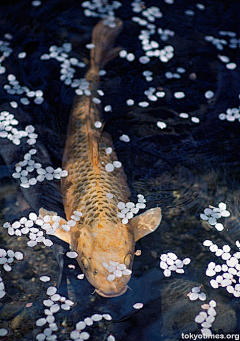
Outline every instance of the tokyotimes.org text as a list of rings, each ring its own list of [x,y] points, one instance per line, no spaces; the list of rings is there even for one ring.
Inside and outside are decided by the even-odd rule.
[[[224,340],[222,341],[228,340],[239,341],[240,339],[240,334],[231,333],[225,334],[221,333],[217,334],[210,334],[212,335],[207,334],[203,334],[185,333],[181,333],[181,340],[195,340],[193,341],[202,340]]]

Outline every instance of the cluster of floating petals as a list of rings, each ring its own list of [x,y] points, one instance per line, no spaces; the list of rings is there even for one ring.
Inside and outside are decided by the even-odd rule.
[[[36,322],[36,327],[44,327],[41,333],[36,335],[36,340],[40,341],[47,340],[56,340],[57,338],[56,334],[53,333],[59,330],[54,314],[55,314],[62,310],[67,311],[73,307],[74,303],[73,301],[57,293],[57,288],[54,286],[49,286],[46,291],[48,297],[43,300],[44,310],[44,317],[39,318]],[[107,321],[113,320],[111,314],[100,314],[96,313],[77,322],[75,326],[75,329],[70,332],[70,339],[81,341],[90,339],[90,334],[85,331],[86,327],[91,326],[96,322],[98,322],[103,319]],[[114,336],[109,334],[109,340],[115,340]],[[48,281],[50,279],[48,278],[44,282]],[[47,276],[41,276],[44,277],[49,277]]]
[[[87,94],[89,92],[88,87],[88,83],[85,78],[81,79],[73,79],[74,75],[76,71],[75,69],[76,67],[83,68],[87,65],[86,64],[74,57],[69,57],[69,54],[72,50],[72,44],[67,42],[63,44],[63,45],[59,47],[53,44],[49,49],[49,54],[43,54],[39,59],[44,60],[54,59],[60,62],[60,68],[61,66],[60,75],[60,80],[64,82],[65,85],[69,85],[73,88],[78,88],[75,90],[76,94],[82,94],[86,89]]]
[[[40,341],[45,340],[54,340],[58,337],[53,333],[58,330],[58,326],[55,320],[55,314],[61,310],[70,310],[74,304],[74,302],[61,295],[57,293],[57,288],[53,286],[49,286],[46,292],[48,299],[43,300],[44,310],[45,317],[39,318],[36,322],[36,327],[43,327],[44,325],[44,330],[36,336],[36,340]],[[90,334],[84,330],[85,328],[94,324],[94,322],[99,322],[103,319],[107,321],[113,320],[111,314],[100,314],[96,313],[77,322],[74,330],[70,334],[70,339],[81,341],[90,339]],[[115,340],[114,335],[109,335],[109,340]]]
[[[119,202],[117,206],[119,208],[120,212],[118,213],[118,217],[122,219],[122,223],[125,224],[127,224],[130,219],[134,217],[134,215],[138,213],[139,211],[139,209],[144,209],[146,206],[146,200],[142,194],[138,194],[137,197],[138,197],[138,201],[137,204],[130,202],[125,203],[123,202]]]
[[[6,251],[5,249],[0,248],[0,264],[6,272],[10,272],[12,270],[12,266],[11,266],[15,260],[21,260],[23,259],[23,255],[22,252],[16,251],[18,252],[14,252],[14,251],[10,249]],[[5,296],[6,292],[5,291],[5,286],[2,278],[0,275],[0,299]]]
[[[36,149],[32,149],[24,155],[23,160],[15,164],[15,171],[12,175],[13,178],[20,180],[20,187],[27,188],[45,180],[61,179],[62,177],[66,177],[68,174],[66,170],[62,170],[59,166],[56,170],[52,166],[48,166],[44,169],[41,163],[35,162],[32,157],[37,151]],[[22,138],[27,138],[27,144],[31,146],[37,143],[38,134],[35,133],[35,127],[31,125],[26,126],[24,130],[19,130],[15,127],[19,122],[15,119],[14,115],[5,110],[0,113],[0,138],[7,138],[16,145],[20,145]],[[35,173],[35,177],[29,177],[29,173]],[[13,104],[17,102],[11,102],[12,107],[16,106]]]
[[[111,163],[107,163],[105,166],[105,170],[108,172],[113,172],[114,170],[122,167],[122,163],[119,161],[114,161]]]
[[[84,15],[87,17],[95,17],[93,18],[99,17],[104,19],[104,23],[108,26],[113,28],[116,26],[115,19],[115,15],[114,10],[116,10],[122,6],[121,2],[117,1],[113,1],[111,4],[107,2],[99,0],[98,0],[91,1],[85,1],[81,4],[84,9]]]
[[[152,87],[149,87],[148,89],[144,91],[144,93],[148,98],[149,101],[157,101],[159,97],[160,98],[163,98],[165,96],[165,92],[163,90],[157,91],[156,92],[156,88]]]
[[[212,332],[210,328],[211,328],[213,323],[215,320],[216,313],[215,306],[216,308],[216,303],[214,300],[210,300],[208,304],[204,304],[202,307],[207,311],[201,311],[195,318],[195,322],[201,325],[201,332],[203,336],[207,338],[207,337],[212,335]]]
[[[224,46],[228,45],[228,47],[233,49],[237,48],[240,41],[239,39],[235,38],[236,34],[235,32],[225,31],[220,31],[219,33],[221,36],[230,37],[230,39],[229,44],[226,39],[222,39],[216,38],[212,36],[205,36],[205,39],[206,41],[211,43],[220,51],[224,49]],[[226,68],[230,70],[233,70],[237,68],[237,64],[233,62],[231,62],[229,57],[224,55],[218,55],[218,57],[225,65],[226,63]]]
[[[97,313],[85,318],[82,320],[76,323],[75,330],[74,330],[70,333],[70,337],[72,340],[76,340],[80,341],[87,340],[90,338],[90,334],[88,332],[84,331],[83,331],[86,327],[91,326],[95,323],[93,322],[99,322],[103,319],[107,321],[113,320],[110,314],[97,314]],[[114,336],[110,334],[107,339],[107,340],[111,341],[115,341],[115,340]]]
[[[165,73],[165,77],[168,79],[179,79],[181,78],[181,74],[183,74],[187,71],[182,67],[177,67],[176,72],[172,73],[173,72],[168,71]]]
[[[125,50],[121,50],[119,53],[119,57],[121,58],[125,58],[130,62],[134,61],[135,59],[135,55],[133,53],[129,53]]]
[[[3,88],[5,89],[8,94],[15,95],[22,95],[25,93],[27,97],[21,97],[20,102],[24,105],[29,105],[30,103],[30,99],[34,97],[34,103],[39,105],[43,103],[44,100],[43,95],[43,91],[39,89],[34,91],[30,90],[27,86],[20,86],[19,81],[17,80],[15,75],[11,74],[10,73],[7,77],[9,84],[5,84]]]
[[[69,232],[72,226],[73,228],[80,219],[81,219],[82,213],[78,211],[74,211],[72,215],[71,214],[71,219],[66,222],[66,224],[60,224],[61,217],[57,215],[51,215],[51,216],[47,214],[44,216],[39,218],[40,220],[41,218],[44,223],[43,225],[48,234],[54,234],[57,228],[60,228],[68,232],[68,230]],[[69,258],[75,258],[77,257],[73,256],[69,255]],[[74,254],[74,252],[69,252],[69,254]]]
[[[229,70],[235,70],[237,68],[237,64],[233,62],[231,62],[229,57],[225,56],[219,56],[219,58],[222,62],[226,64],[226,68]]]
[[[156,88],[152,87],[149,87],[148,89],[144,91],[144,94],[148,97],[148,101],[146,101],[142,101],[138,103],[138,106],[145,108],[149,106],[149,101],[154,102],[158,100],[159,98],[163,98],[165,96],[165,92],[163,90],[157,91],[156,92]],[[147,76],[146,78],[148,78]]]
[[[163,48],[164,49],[159,50],[159,58],[161,62],[166,63],[171,59],[174,57],[174,50],[173,46],[169,45],[168,45]]]
[[[193,123],[199,123],[200,121],[201,120],[197,117],[193,116],[192,115],[191,120]],[[181,113],[180,112],[179,117],[185,119],[189,118],[189,114],[187,113]]]
[[[218,231],[222,231],[224,228],[223,224],[216,221],[219,219],[223,217],[228,217],[230,216],[230,212],[226,209],[227,207],[225,203],[221,202],[222,203],[219,203],[218,207],[209,206],[209,207],[204,209],[204,213],[201,213],[200,216],[202,220],[207,221],[210,225],[215,226],[215,227]]]
[[[169,29],[165,29],[160,28],[159,27],[157,31],[160,36],[160,39],[163,41],[167,41],[169,38],[174,36],[175,34],[175,32]]]
[[[170,45],[166,46],[162,49],[159,48],[159,44],[157,40],[150,40],[151,36],[157,32],[160,36],[160,40],[165,41],[171,36],[174,36],[174,32],[168,29],[164,30],[160,28],[156,31],[156,26],[154,23],[157,18],[161,18],[163,16],[159,8],[155,6],[152,6],[148,8],[143,9],[138,1],[136,1],[131,4],[133,8],[132,7],[133,12],[137,13],[141,13],[144,18],[134,16],[131,20],[137,23],[141,26],[146,26],[146,29],[140,31],[139,39],[141,42],[143,51],[146,53],[138,59],[141,64],[146,64],[150,62],[150,57],[158,57],[161,62],[165,63],[172,59],[174,55],[174,48]]]
[[[10,43],[10,42],[2,40],[0,40],[0,74],[4,74],[6,71],[6,67],[2,65],[2,63],[6,58],[10,56],[13,51],[13,49],[9,47]],[[4,37],[9,40],[11,40],[12,36],[7,34],[6,33]]]
[[[202,301],[205,301],[206,299],[206,294],[202,292],[201,291],[201,286],[197,286],[199,287],[194,287],[192,288],[190,293],[188,293],[189,300],[194,301],[198,299]]]
[[[33,247],[39,243],[43,243],[46,246],[50,246],[53,244],[51,240],[45,237],[45,231],[47,234],[48,228],[48,224],[44,224],[44,222],[34,213],[30,213],[29,216],[29,220],[25,217],[21,218],[20,221],[17,221],[12,224],[8,229],[8,233],[11,235],[15,234],[16,235],[20,236],[21,235],[28,235],[29,239],[30,239],[27,243],[28,247]],[[40,227],[41,228],[34,227],[34,223]]]
[[[44,221],[42,218],[37,216],[34,212],[31,212],[28,217],[22,217],[19,221],[15,221],[15,222],[11,224],[8,222],[3,223],[3,227],[8,229],[8,234],[12,236],[15,235],[17,236],[28,235],[29,239],[30,239],[27,243],[28,247],[33,247],[39,243],[42,243],[46,246],[50,246],[53,244],[51,240],[45,237],[45,233],[48,233],[49,230],[51,230],[51,225]],[[39,228],[34,226],[34,224],[39,226]]]
[[[237,66],[237,64],[230,61],[230,58],[227,56],[222,55],[218,55],[218,57],[221,61],[222,62],[225,64],[226,64],[226,68],[229,70],[235,70]]]
[[[152,74],[153,76],[153,72],[148,70],[144,70],[146,71],[142,71],[144,72],[142,73],[145,78],[145,79],[147,82],[151,82],[153,79]]]
[[[13,114],[11,114],[7,111],[4,111],[0,112],[0,137],[3,138],[8,138],[12,143],[16,145],[20,145],[22,137],[23,138],[27,138],[27,144],[32,145],[36,143],[36,140],[38,136],[35,132],[34,133],[35,129],[32,125],[25,126],[25,130],[19,130],[13,126],[17,126],[19,122],[15,118]]]
[[[227,41],[224,39],[214,38],[216,37],[210,36],[205,36],[204,39],[208,42],[212,43],[218,50],[222,50],[224,49],[223,45],[227,45]]]
[[[53,286],[51,286],[47,288],[46,294],[49,295],[47,299],[43,300],[43,304],[45,308],[44,311],[45,317],[41,317],[36,321],[36,325],[37,327],[41,327],[45,326],[44,330],[40,333],[36,335],[36,340],[40,341],[47,340],[54,340],[58,337],[53,333],[58,330],[58,326],[56,322],[55,323],[55,318],[54,314],[60,311],[61,309],[67,311],[65,310],[70,310],[71,308],[74,304],[74,302],[70,300],[65,297],[58,294],[57,292],[57,288]],[[44,325],[49,324],[46,326]]]
[[[163,273],[165,277],[170,277],[172,272],[174,271],[177,273],[182,274],[185,272],[183,268],[184,265],[188,265],[191,261],[190,258],[185,258],[182,260],[178,259],[177,255],[176,254],[172,252],[168,252],[167,254],[162,254],[160,257],[160,268],[164,270]]]
[[[219,35],[224,36],[228,38],[229,38],[229,43],[232,45],[229,45],[229,47],[234,49],[237,48],[240,43],[240,39],[237,39],[236,36],[237,35],[236,32],[228,31],[218,31]]]
[[[128,270],[125,264],[121,264],[117,262],[113,261],[109,261],[109,265],[107,262],[102,262],[103,267],[107,269],[108,270],[110,274],[107,276],[107,280],[110,281],[112,281],[123,276],[124,275],[131,275],[132,272],[129,268]]]
[[[143,11],[143,7],[142,4],[143,4],[142,2],[138,0],[134,0],[135,1],[132,1],[131,5],[132,7],[132,11],[135,13],[139,13]]]
[[[240,265],[239,261],[240,257],[240,252],[236,252],[233,254],[230,253],[231,249],[229,245],[225,245],[221,248],[220,248],[210,240],[205,240],[203,243],[204,246],[208,247],[211,252],[215,254],[215,256],[220,257],[226,263],[217,264],[214,262],[210,262],[207,267],[206,272],[207,277],[216,277],[210,280],[210,285],[215,289],[222,287],[226,289],[228,293],[232,294],[236,297],[240,297]]]
[[[32,157],[37,151],[36,149],[32,149],[24,155],[23,160],[15,164],[15,172],[12,174],[13,178],[20,180],[20,186],[24,188],[29,188],[29,187],[37,184],[37,182],[42,182],[46,179],[47,180],[60,179],[67,176],[68,172],[59,167],[55,169],[50,166],[43,168],[42,164],[34,161]],[[35,173],[35,177],[28,178],[30,173]],[[31,128],[32,132],[33,128]],[[29,127],[33,126],[28,126]]]
[[[238,108],[228,108],[226,111],[226,113],[220,113],[218,117],[219,117],[219,119],[223,121],[223,120],[227,120],[228,122],[232,122],[236,121],[240,122],[240,109]]]

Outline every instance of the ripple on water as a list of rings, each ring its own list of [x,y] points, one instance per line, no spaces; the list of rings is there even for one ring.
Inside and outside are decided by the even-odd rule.
[[[162,175],[157,177],[154,179],[141,180],[134,182],[133,187],[139,192],[144,193],[147,200],[148,205],[155,206],[157,205],[163,208],[165,218],[172,218],[182,213],[189,214],[195,212],[204,205],[209,198],[214,198],[216,195],[217,186],[216,181],[216,175],[214,170],[209,171],[207,174],[201,174],[184,166],[178,165],[169,171],[165,171]]]
[[[200,286],[195,282],[184,279],[176,279],[174,280],[167,280],[161,287],[161,293],[162,311],[164,311],[163,318],[163,324],[161,332],[169,337],[177,336],[172,325],[178,325],[180,330],[187,330],[187,333],[194,332],[196,329],[195,316],[197,316],[199,312],[205,310],[200,308],[203,302],[198,300],[193,302],[189,305],[189,299],[187,295],[193,287]],[[226,299],[219,293],[215,291],[214,294],[211,290],[211,298],[217,302],[217,312],[216,319],[213,324],[213,329],[217,330],[223,328],[225,333],[235,329],[237,320],[235,311],[226,303]],[[200,290],[206,292],[207,288],[203,287]],[[208,298],[210,294],[207,293]],[[191,309],[189,309],[190,305]]]

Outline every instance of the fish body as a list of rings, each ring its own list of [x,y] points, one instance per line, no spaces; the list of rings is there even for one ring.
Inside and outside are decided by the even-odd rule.
[[[62,217],[59,225],[54,234],[70,244],[72,250],[78,252],[77,260],[89,282],[95,287],[97,293],[105,297],[112,297],[122,295],[127,289],[127,284],[130,278],[136,240],[153,231],[158,227],[161,219],[161,212],[160,208],[151,209],[132,219],[125,225],[119,216],[118,202],[129,202],[130,191],[127,184],[127,180],[121,163],[117,163],[117,168],[112,167],[113,163],[117,161],[117,156],[113,149],[111,137],[100,128],[96,128],[95,123],[101,121],[99,105],[92,99],[97,98],[97,92],[99,81],[99,71],[106,63],[118,53],[119,49],[113,48],[114,42],[122,27],[122,22],[116,18],[115,27],[110,28],[101,21],[93,29],[92,42],[96,47],[91,51],[91,61],[90,68],[86,75],[86,79],[89,85],[89,96],[85,95],[76,99],[70,118],[66,143],[63,158],[63,168],[68,171],[68,176],[62,180],[61,187],[65,213],[68,221],[76,214],[81,212],[81,216],[75,225],[71,227],[69,232],[60,227],[67,224]],[[39,209],[42,216],[47,214],[54,215],[55,213]]]

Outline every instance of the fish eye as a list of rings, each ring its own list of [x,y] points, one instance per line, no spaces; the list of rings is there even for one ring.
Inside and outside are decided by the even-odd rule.
[[[89,263],[86,257],[82,257],[81,260],[81,264],[83,265],[84,269],[88,269],[89,265]]]
[[[97,275],[98,273],[99,272],[95,269],[94,268],[93,275]]]
[[[129,253],[129,254],[126,255],[124,259],[124,264],[129,268],[131,266],[133,259],[133,255]]]

